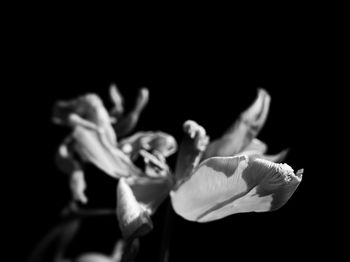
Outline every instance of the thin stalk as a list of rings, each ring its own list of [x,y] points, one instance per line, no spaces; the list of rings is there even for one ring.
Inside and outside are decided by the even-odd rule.
[[[172,230],[174,222],[174,216],[171,204],[171,203],[168,199],[167,207],[165,215],[165,220],[162,234],[161,243],[161,247],[160,251],[159,262],[168,262],[169,260],[169,253]]]
[[[80,225],[81,219],[87,217],[110,215],[116,215],[116,211],[113,209],[82,209],[75,206],[68,206],[63,212],[61,219],[61,221],[50,230],[39,243],[30,255],[27,261],[30,262],[44,262],[49,261],[58,262],[65,261],[64,258],[66,250],[76,234],[79,229]],[[52,252],[50,253],[50,248]]]

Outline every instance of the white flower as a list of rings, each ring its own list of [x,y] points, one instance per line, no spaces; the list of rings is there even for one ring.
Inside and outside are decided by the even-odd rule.
[[[58,102],[54,108],[54,123],[71,126],[72,132],[59,148],[58,163],[61,169],[72,176],[72,190],[74,199],[86,203],[87,199],[83,192],[85,187],[81,162],[90,162],[112,177],[119,180],[117,191],[117,215],[120,227],[125,239],[133,238],[146,234],[153,227],[150,217],[170,192],[172,205],[176,213],[188,220],[202,222],[216,220],[235,213],[272,211],[284,205],[295,191],[301,180],[302,169],[296,172],[286,164],[276,164],[271,161],[281,161],[286,155],[286,150],[271,156],[265,155],[267,148],[266,144],[256,138],[266,120],[269,109],[270,95],[264,90],[259,88],[257,99],[240,117],[222,137],[210,143],[204,128],[190,120],[184,123],[184,136],[180,145],[174,175],[166,162],[166,158],[177,151],[177,143],[171,135],[161,132],[138,132],[117,142],[117,136],[127,135],[135,126],[143,108],[148,103],[149,93],[147,89],[141,89],[134,109],[124,117],[123,99],[116,87],[111,86],[110,95],[115,107],[108,113],[98,95],[89,94],[67,102]],[[134,164],[141,158],[145,166],[139,167]]]

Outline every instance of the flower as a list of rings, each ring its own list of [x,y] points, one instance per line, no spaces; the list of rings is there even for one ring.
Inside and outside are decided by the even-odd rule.
[[[171,199],[173,207],[176,213],[188,220],[200,222],[206,222],[219,219],[235,213],[273,211],[284,205],[292,195],[301,181],[303,170],[298,170],[295,174],[292,168],[286,164],[277,164],[272,162],[281,162],[289,150],[284,150],[275,155],[265,155],[267,148],[266,144],[256,138],[267,118],[271,98],[265,90],[259,88],[257,97],[251,106],[241,114],[238,120],[225,133],[222,137],[211,142],[204,151],[198,144],[206,144],[208,139],[203,128],[192,122],[187,122],[184,126],[188,136],[180,147],[180,151],[178,164],[176,173],[178,184],[171,192]],[[187,159],[188,163],[185,167],[181,166]],[[197,166],[200,158],[202,162]]]
[[[147,88],[140,89],[136,104],[133,110],[124,116],[123,100],[116,86],[112,85],[110,89],[110,97],[115,106],[108,112],[101,99],[95,94],[87,94],[69,101],[58,101],[53,108],[53,123],[70,127],[72,131],[63,141],[58,150],[56,157],[56,163],[61,170],[70,176],[70,184],[73,200],[85,204],[89,201],[84,192],[87,186],[84,179],[83,164],[88,162],[93,164],[109,176],[119,180],[117,191],[117,206],[116,211],[120,227],[124,237],[129,238],[137,233],[137,235],[144,234],[152,228],[150,216],[168,194],[172,180],[169,168],[165,160],[177,150],[176,140],[170,135],[163,132],[139,132],[129,137],[124,138],[117,142],[117,136],[124,136],[134,129],[141,113],[148,101],[149,93]],[[134,163],[141,158],[145,167],[141,168]]]
[[[271,97],[264,89],[259,89],[257,97],[251,106],[241,114],[238,120],[219,138],[210,143],[205,129],[194,121],[188,120],[183,124],[184,136],[180,144],[174,173],[167,164],[166,158],[175,153],[178,147],[176,141],[171,135],[161,132],[138,132],[117,142],[117,137],[126,135],[134,129],[138,119],[149,98],[148,89],[141,89],[134,109],[125,116],[122,97],[115,85],[110,87],[110,96],[114,106],[108,113],[98,95],[88,94],[66,102],[57,102],[53,111],[54,123],[71,127],[72,132],[63,142],[58,151],[57,162],[62,171],[71,175],[71,186],[74,200],[86,203],[87,199],[84,194],[85,186],[82,162],[90,162],[112,177],[119,180],[117,188],[117,202],[116,213],[124,239],[132,239],[148,233],[153,227],[150,217],[166,197],[170,194],[172,206],[177,214],[190,221],[207,222],[219,219],[235,213],[273,211],[284,205],[292,195],[301,181],[303,170],[295,172],[286,164],[276,164],[287,155],[287,149],[275,155],[266,155],[267,145],[256,138],[267,118]],[[140,159],[144,162],[142,167],[135,165]]]

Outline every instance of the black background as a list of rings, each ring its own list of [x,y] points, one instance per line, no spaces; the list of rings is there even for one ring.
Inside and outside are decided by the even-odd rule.
[[[186,221],[175,215],[170,248],[170,261],[229,261],[243,258],[248,260],[259,259],[279,260],[289,258],[312,257],[326,252],[333,239],[327,236],[326,217],[321,210],[328,204],[321,186],[327,175],[318,168],[322,151],[318,149],[320,141],[327,140],[318,133],[321,129],[320,120],[329,117],[321,113],[329,94],[329,89],[325,88],[331,78],[324,67],[327,57],[319,52],[315,43],[306,41],[303,37],[296,40],[286,35],[277,41],[266,43],[268,37],[263,33],[246,42],[228,41],[229,37],[222,37],[203,34],[194,38],[189,34],[180,39],[171,34],[155,39],[147,32],[132,38],[117,31],[104,35],[91,35],[87,32],[81,38],[79,29],[68,34],[61,32],[27,32],[23,37],[27,45],[19,45],[9,66],[12,70],[10,88],[14,109],[12,119],[17,125],[14,133],[18,146],[12,147],[11,156],[20,155],[21,162],[16,156],[13,166],[14,181],[8,189],[13,211],[9,212],[14,233],[7,239],[13,248],[10,252],[21,261],[44,235],[58,220],[58,216],[69,198],[66,179],[55,167],[53,157],[59,143],[67,135],[67,130],[53,125],[50,119],[52,104],[59,99],[70,99],[87,92],[97,92],[108,103],[108,88],[111,83],[116,83],[125,98],[127,108],[132,107],[138,88],[147,86],[150,91],[150,101],[139,122],[136,130],[161,130],[172,134],[180,142],[182,134],[182,123],[189,118],[203,125],[212,138],[218,137],[254,99],[257,87],[263,87],[271,94],[272,99],[269,117],[259,137],[269,145],[269,152],[275,153],[289,146],[291,150],[286,162],[296,169],[305,168],[303,182],[287,205],[273,213],[238,214],[209,224],[199,224]],[[107,251],[117,229],[116,221],[108,220],[100,222],[91,221],[91,232],[87,230],[80,239],[79,249],[90,248],[93,241],[97,239],[96,250]],[[161,240],[161,234],[168,199],[154,216],[155,231],[142,239],[139,261],[157,261]],[[174,166],[175,156],[169,161]]]

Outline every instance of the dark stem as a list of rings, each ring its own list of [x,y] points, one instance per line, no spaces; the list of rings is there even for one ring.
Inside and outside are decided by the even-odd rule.
[[[170,200],[168,200],[167,207],[165,215],[165,220],[162,234],[161,243],[161,248],[160,253],[159,262],[168,262],[169,258],[169,255],[170,243],[172,231],[174,220],[174,216]]]
[[[79,228],[80,224],[80,219],[72,217],[68,217],[70,218],[65,218],[57,225],[53,227],[45,237],[41,240],[37,246],[30,255],[27,262],[44,262],[49,261],[58,262],[63,260],[66,249],[74,237]]]
[[[72,241],[78,230],[79,230],[81,219],[85,217],[97,216],[110,215],[116,215],[115,209],[82,209],[75,206],[70,205],[66,208],[65,208],[61,217],[61,221],[51,229],[48,233],[39,243],[30,255],[27,261],[30,262],[41,262],[52,261],[56,262],[65,261],[64,258],[66,250]]]

